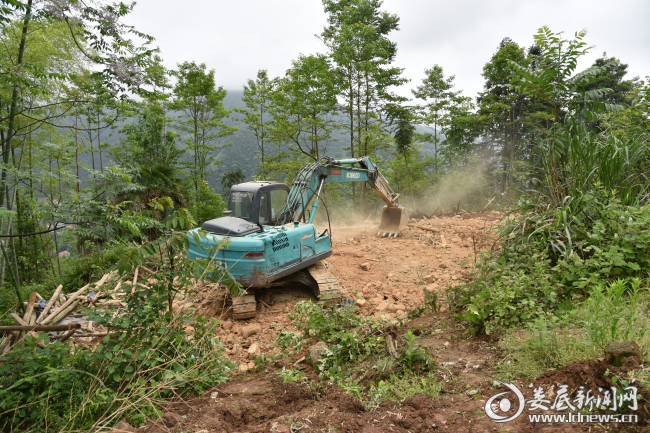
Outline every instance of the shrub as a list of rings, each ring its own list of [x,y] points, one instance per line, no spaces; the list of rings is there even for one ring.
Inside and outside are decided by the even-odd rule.
[[[33,340],[13,349],[0,360],[0,423],[5,431],[43,431],[46,426],[54,431],[85,430],[113,424],[123,418],[136,425],[144,423],[148,418],[162,415],[161,408],[166,399],[175,395],[200,394],[216,384],[226,380],[228,371],[232,366],[222,354],[221,343],[212,337],[218,323],[200,318],[196,320],[188,314],[160,313],[166,311],[167,296],[163,285],[141,290],[131,296],[123,314],[117,315],[109,310],[99,313],[89,312],[90,318],[116,332],[103,340],[94,351],[78,350],[72,352],[69,347],[56,343],[40,349]],[[38,338],[47,343],[47,333]]]
[[[488,331],[499,326],[510,326],[536,318],[547,312],[561,312],[572,309],[576,302],[587,298],[591,287],[608,284],[615,279],[643,278],[650,273],[650,231],[646,230],[650,223],[650,205],[626,206],[614,193],[598,185],[583,194],[580,198],[563,200],[561,207],[541,211],[538,203],[523,197],[513,212],[515,218],[500,229],[502,248],[484,256],[478,267],[477,279],[464,287],[449,288],[448,292],[450,304],[459,316],[472,323],[472,331]]]

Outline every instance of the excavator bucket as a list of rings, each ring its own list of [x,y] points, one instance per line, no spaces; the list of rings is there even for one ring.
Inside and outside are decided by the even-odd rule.
[[[378,235],[382,236],[395,237],[406,227],[408,219],[405,208],[401,206],[397,207],[391,207],[385,206],[382,211],[381,222],[378,230]]]

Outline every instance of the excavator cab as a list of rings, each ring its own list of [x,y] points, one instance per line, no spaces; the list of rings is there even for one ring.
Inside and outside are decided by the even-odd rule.
[[[223,213],[224,216],[229,216],[245,220],[255,225],[269,225],[274,226],[278,225],[278,217],[287,199],[290,189],[285,183],[276,181],[255,181],[234,185],[231,189],[228,204],[228,210]]]

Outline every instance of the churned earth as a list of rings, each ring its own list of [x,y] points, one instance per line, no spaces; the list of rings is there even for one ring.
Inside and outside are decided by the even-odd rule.
[[[254,359],[262,355],[268,360],[280,352],[274,343],[281,329],[294,330],[288,315],[298,301],[313,299],[313,295],[300,286],[284,287],[275,292],[261,295],[256,318],[232,323],[228,316],[228,304],[217,286],[204,286],[185,299],[179,299],[174,309],[191,308],[202,314],[213,315],[223,321],[217,337],[223,340],[227,356],[239,366],[239,370],[229,382],[216,387],[203,395],[170,404],[163,418],[138,429],[137,433],[186,432],[190,433],[235,432],[427,432],[431,431],[454,432],[538,432],[580,432],[613,431],[622,428],[612,424],[564,424],[530,423],[525,413],[516,420],[508,423],[494,423],[485,415],[484,406],[490,397],[506,389],[494,387],[498,366],[504,361],[495,336],[476,337],[468,335],[462,323],[454,321],[447,310],[413,320],[406,320],[407,311],[422,305],[426,289],[444,299],[446,287],[468,281],[477,252],[490,246],[494,239],[489,231],[502,215],[497,212],[444,218],[410,220],[408,228],[397,238],[378,237],[372,225],[357,224],[333,229],[333,254],[326,262],[327,267],[340,281],[344,296],[356,302],[358,314],[380,318],[397,323],[397,346],[404,345],[404,336],[410,329],[438,365],[433,374],[442,388],[439,396],[433,397],[418,394],[402,401],[385,401],[374,410],[369,410],[357,399],[335,384],[321,381],[311,367],[301,361],[301,353],[255,366]],[[575,363],[560,370],[544,374],[533,383],[514,382],[529,400],[533,395],[533,388],[541,384],[548,387],[563,381],[576,386],[580,380],[600,386],[609,385],[602,378],[605,367],[602,359]],[[645,431],[650,408],[645,400],[637,411],[644,424],[627,427],[626,431]],[[278,372],[284,369],[301,369],[304,375],[297,383],[285,383]],[[381,376],[381,372],[371,370],[357,381],[362,385]],[[637,361],[616,370],[620,373],[639,367]]]

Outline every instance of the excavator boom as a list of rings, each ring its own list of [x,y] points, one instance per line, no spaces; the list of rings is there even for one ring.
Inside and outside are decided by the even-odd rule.
[[[368,157],[335,160],[327,157],[319,161],[306,165],[298,174],[294,180],[287,200],[280,214],[279,219],[280,224],[284,224],[302,219],[305,223],[306,213],[309,213],[309,224],[313,221],[323,185],[328,183],[367,182],[386,204],[382,212],[382,216],[378,234],[397,237],[398,233],[406,227],[407,217],[404,207],[399,205],[399,194],[394,192],[387,181],[378,168],[372,163]],[[314,203],[310,211],[306,207],[315,196]]]

